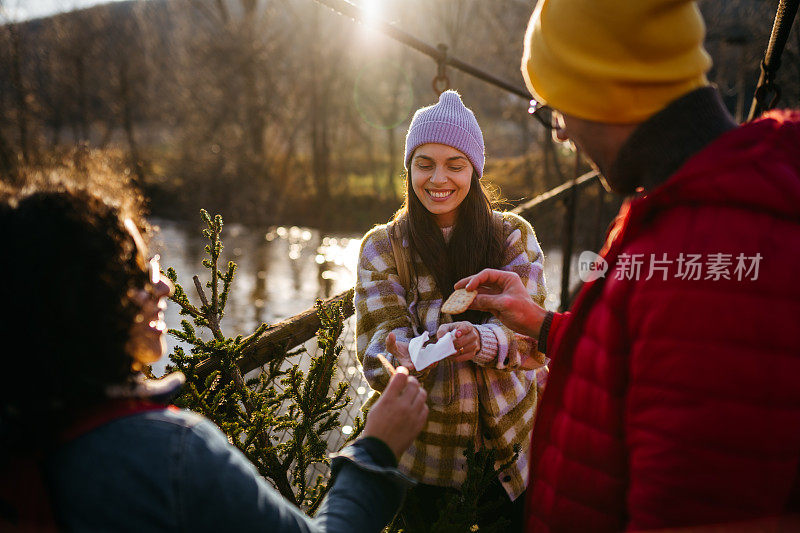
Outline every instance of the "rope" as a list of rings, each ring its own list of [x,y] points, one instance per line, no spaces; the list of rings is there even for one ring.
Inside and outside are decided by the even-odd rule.
[[[760,74],[754,97],[748,116],[747,121],[751,121],[766,111],[775,107],[780,99],[781,95],[780,87],[774,82],[775,75],[780,67],[781,61],[781,56],[787,42],[800,0],[780,0],[767,49],[760,66]],[[773,95],[766,104],[769,95]]]
[[[358,22],[368,24],[388,36],[434,59],[438,65],[448,65],[529,101],[531,97],[528,91],[523,87],[515,85],[466,63],[447,53],[446,47],[438,49],[384,21],[368,18],[361,8],[345,0],[315,0],[321,4],[327,6],[333,10]],[[434,90],[441,93],[437,84],[446,81],[446,75],[442,80],[443,67],[440,67],[439,73],[434,80]]]

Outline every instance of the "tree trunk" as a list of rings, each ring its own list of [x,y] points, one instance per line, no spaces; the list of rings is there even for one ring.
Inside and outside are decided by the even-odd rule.
[[[9,27],[13,49],[11,63],[11,68],[12,82],[15,88],[17,112],[17,123],[19,138],[19,146],[23,163],[30,163],[30,151],[27,119],[28,115],[26,100],[27,96],[23,79],[21,65],[22,43],[17,27],[12,23]]]
[[[240,50],[245,56],[242,67],[245,130],[247,137],[245,141],[245,148],[252,172],[263,167],[260,163],[263,159],[264,143],[266,124],[264,109],[261,99],[257,60],[259,44],[256,37],[256,29],[254,25],[257,20],[257,3],[251,0],[242,1],[244,12],[238,37],[240,41]]]
[[[529,126],[531,117],[527,114],[520,114],[519,113],[520,136],[520,153],[523,154],[524,162],[524,182],[528,190],[535,190],[535,175],[529,148],[530,142],[530,128]]]
[[[371,135],[361,133],[367,150],[368,172],[372,176],[373,193],[377,195],[381,189],[379,175],[374,152],[374,146]]]
[[[325,98],[319,92],[315,90],[312,107],[313,111],[312,118],[313,172],[320,207],[327,205],[330,199],[329,169],[329,162],[330,156],[327,123],[327,109],[326,102],[320,100]]]
[[[329,167],[330,152],[328,130],[328,110],[327,85],[326,80],[320,79],[321,43],[314,41],[310,59],[312,75],[311,108],[312,136],[312,173],[314,178],[319,206],[319,213],[322,217],[326,217],[330,200]],[[313,19],[314,34],[319,34],[319,13],[315,9]]]
[[[0,132],[0,179],[4,176],[8,176],[11,182],[17,182],[18,177],[14,154],[12,149],[6,141],[1,130]]]
[[[122,59],[119,64],[119,87],[122,111],[122,123],[129,149],[129,157],[130,165],[133,167],[134,185],[140,188],[144,185],[144,166],[141,159],[137,143],[135,138],[131,91],[130,92],[129,64],[126,59]]]
[[[543,176],[543,186],[545,190],[552,188],[552,183],[555,181],[551,179],[551,165],[549,157],[549,152],[552,147],[551,142],[552,144],[551,132],[546,128],[542,128],[542,142],[541,146],[542,150]]]
[[[396,201],[397,199],[397,189],[394,170],[396,167],[396,154],[399,149],[396,143],[396,137],[395,128],[393,127],[387,129],[387,144],[389,160],[387,174],[387,186],[389,197]]]
[[[89,135],[89,123],[87,103],[86,87],[85,64],[82,56],[75,56],[75,67],[77,88],[78,106],[78,115],[75,119],[76,127],[75,129],[77,136],[76,142],[84,141],[88,141]]]

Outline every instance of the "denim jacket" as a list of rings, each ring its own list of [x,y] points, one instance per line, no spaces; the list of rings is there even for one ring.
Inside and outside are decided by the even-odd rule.
[[[388,523],[399,508],[409,481],[395,469],[378,466],[360,440],[332,458],[333,485],[314,518],[310,518],[283,498],[212,422],[192,412],[174,409],[158,409],[121,418],[101,426],[61,447],[50,459],[47,470],[55,515],[64,529],[79,531],[262,531],[293,532],[378,532]]]

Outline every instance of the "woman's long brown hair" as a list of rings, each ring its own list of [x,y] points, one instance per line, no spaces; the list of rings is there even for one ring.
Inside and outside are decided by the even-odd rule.
[[[404,204],[395,215],[395,221],[400,227],[403,234],[408,235],[411,252],[417,254],[433,276],[444,300],[452,293],[455,282],[467,276],[475,274],[485,268],[501,268],[503,257],[502,225],[494,218],[491,201],[477,173],[473,170],[469,192],[459,206],[455,225],[447,243],[433,216],[423,205],[412,188],[410,173],[406,177],[406,196]],[[465,320],[474,323],[484,322],[490,314],[473,310],[454,317],[454,320]]]

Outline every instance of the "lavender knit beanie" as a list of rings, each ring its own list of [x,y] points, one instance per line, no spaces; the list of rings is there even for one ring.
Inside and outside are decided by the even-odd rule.
[[[468,158],[478,175],[482,177],[484,166],[484,143],[482,133],[474,114],[471,110],[464,106],[458,93],[452,90],[448,90],[441,93],[437,104],[422,108],[416,111],[409,127],[406,139],[404,164],[407,171],[409,167],[410,159],[415,149],[426,143],[436,143],[450,146],[462,152]]]

